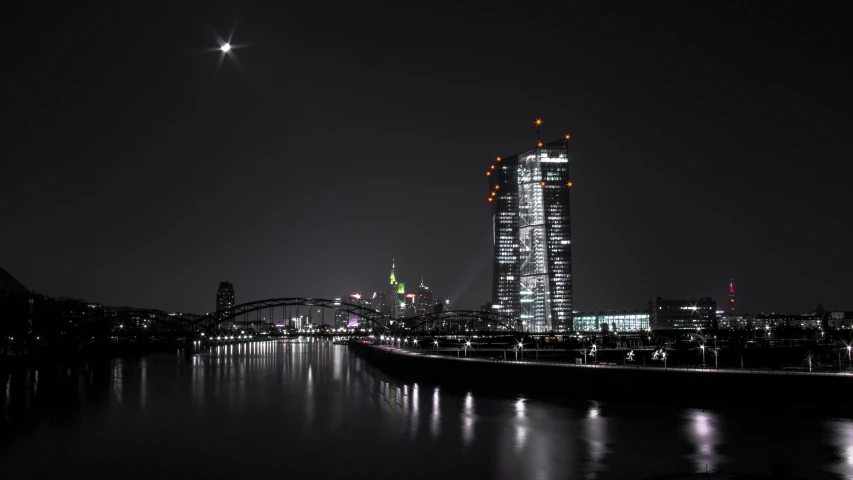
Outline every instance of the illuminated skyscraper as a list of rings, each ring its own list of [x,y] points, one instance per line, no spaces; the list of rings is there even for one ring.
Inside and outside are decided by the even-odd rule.
[[[397,282],[395,271],[395,259],[392,259],[392,267],[390,277],[390,282],[389,298],[391,305],[391,312],[392,318],[399,318],[404,315],[405,303],[405,284],[403,283]]]
[[[416,307],[416,312],[418,315],[422,315],[430,313],[433,311],[433,294],[429,287],[424,284],[424,280],[422,275],[421,282],[418,288]]]
[[[568,135],[563,139],[545,144],[538,142],[537,147],[517,155],[496,159],[487,172],[491,188],[489,199],[493,215],[494,260],[492,301],[494,310],[520,319],[522,329],[535,332],[566,331],[573,329],[571,258],[570,211],[569,194],[572,183],[569,176]]]

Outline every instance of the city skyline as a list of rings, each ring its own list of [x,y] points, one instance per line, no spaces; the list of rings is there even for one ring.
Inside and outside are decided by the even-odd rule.
[[[853,210],[849,208],[853,161],[853,59],[849,48],[853,2],[607,2],[536,0],[529,2],[189,2],[17,2],[4,9],[6,32],[0,197],[0,404],[0,465],[9,478],[224,477],[283,474],[299,478],[626,478],[853,478],[853,407],[844,393],[853,379]]]
[[[543,117],[543,139],[570,133],[577,158],[573,168],[572,242],[575,310],[635,309],[654,297],[681,298],[713,297],[722,305],[730,277],[738,284],[737,311],[808,311],[821,302],[829,309],[846,309],[853,257],[847,240],[853,233],[846,206],[850,96],[845,93],[849,68],[835,24],[841,17],[837,6],[821,5],[803,15],[795,8],[728,5],[707,11],[692,5],[612,9],[597,5],[482,9],[439,5],[412,18],[393,5],[375,18],[361,18],[355,5],[328,12],[256,5],[239,13],[225,4],[205,11],[204,19],[193,6],[171,5],[164,12],[111,4],[87,13],[66,4],[45,12],[30,5],[11,12],[18,47],[9,51],[7,153],[0,200],[9,207],[0,244],[0,265],[31,289],[109,304],[150,306],[173,311],[201,311],[209,309],[211,285],[228,278],[246,299],[328,294],[382,284],[388,257],[406,258],[409,282],[424,274],[461,308],[477,308],[491,297],[491,226],[482,192],[483,165],[504,152],[522,151],[536,141],[531,119]],[[209,31],[233,32],[233,58],[218,65],[222,52]],[[547,73],[529,76],[498,73],[526,71],[538,63]],[[493,32],[517,30],[511,38]]]

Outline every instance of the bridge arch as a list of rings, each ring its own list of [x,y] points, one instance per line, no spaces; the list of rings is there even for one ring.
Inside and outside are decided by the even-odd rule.
[[[434,331],[437,323],[441,329],[458,329],[466,325],[477,331],[505,332],[513,334],[524,333],[517,329],[518,319],[494,312],[486,312],[474,310],[451,310],[424,314],[396,319],[364,306],[322,298],[304,297],[288,297],[252,301],[194,318],[179,314],[150,309],[119,308],[94,312],[88,317],[94,321],[109,321],[118,320],[133,321],[145,320],[158,323],[163,326],[195,333],[202,329],[215,327],[225,322],[232,321],[244,315],[269,309],[292,307],[316,307],[353,315],[368,323],[370,329],[382,332]],[[275,325],[275,321],[253,322],[254,324]]]
[[[304,297],[288,297],[253,301],[237,305],[211,313],[191,321],[193,330],[197,330],[200,326],[215,327],[226,321],[231,321],[239,316],[268,309],[281,308],[296,306],[316,307],[326,309],[326,308],[356,316],[370,324],[372,328],[378,328],[382,330],[390,330],[390,322],[395,321],[390,316],[384,315],[377,311],[363,306],[328,299]]]

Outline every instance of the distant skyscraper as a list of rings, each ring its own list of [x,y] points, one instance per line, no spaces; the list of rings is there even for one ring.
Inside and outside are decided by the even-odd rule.
[[[216,297],[216,311],[221,312],[223,317],[227,315],[227,313],[231,311],[235,305],[235,294],[233,285],[231,283],[222,281],[219,285],[218,291]]]
[[[399,318],[405,315],[405,284],[397,281],[395,270],[395,259],[392,258],[392,267],[390,277],[390,282],[389,300],[391,304],[391,312],[392,318]]]
[[[396,278],[395,269],[395,260],[396,259],[392,258],[392,265],[389,284],[390,286],[389,290],[388,301],[392,318],[399,318],[399,303],[397,299],[397,295],[398,285]]]
[[[424,280],[422,275],[421,282],[418,288],[416,303],[416,314],[421,315],[433,312],[433,293],[428,286],[424,286]]]
[[[391,302],[388,294],[384,291],[380,291],[375,294],[375,301],[374,308],[383,315],[391,315]]]
[[[538,142],[536,148],[505,158],[499,157],[487,172],[492,190],[488,200],[492,206],[493,219],[494,261],[492,303],[494,309],[503,314],[518,318],[523,322],[522,328],[532,332],[567,331],[573,329],[570,216],[569,194],[572,183],[569,176],[568,135],[563,139],[545,144]]]

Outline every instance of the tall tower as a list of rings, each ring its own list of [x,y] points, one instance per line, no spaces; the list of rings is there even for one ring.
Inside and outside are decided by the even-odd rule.
[[[728,295],[729,299],[730,313],[734,314],[735,308],[735,292],[732,279],[730,279],[729,289],[729,293]]]
[[[537,139],[542,119],[536,119],[537,143],[535,148],[510,157],[498,157],[486,173],[490,183],[491,191],[488,200],[492,206],[494,243],[493,308],[500,313],[518,318],[524,331],[541,332],[565,332],[573,329],[573,304],[571,266],[571,242],[569,193],[572,186],[569,174],[568,134],[562,139],[544,144]]]
[[[397,281],[395,273],[395,259],[392,257],[392,265],[390,279],[389,299],[391,303],[392,318],[399,318],[400,314],[400,307],[399,294],[398,292],[401,286]]]
[[[418,287],[416,313],[420,315],[426,314],[432,312],[433,306],[433,293],[430,288],[424,284],[424,278],[422,275],[420,284]]]
[[[235,304],[235,294],[233,285],[229,282],[222,281],[224,282],[220,282],[216,297],[216,311],[219,312],[222,317],[226,317],[232,310]],[[232,322],[228,322],[230,326]]]

